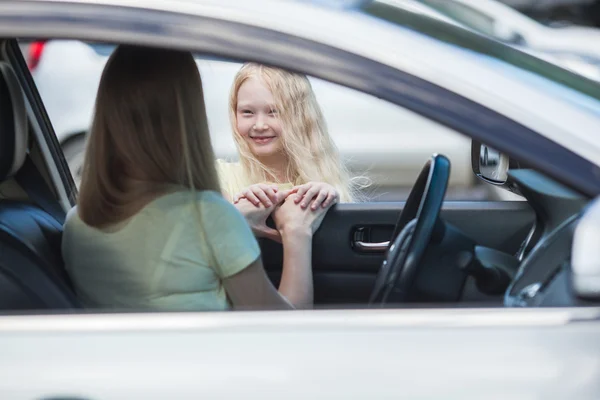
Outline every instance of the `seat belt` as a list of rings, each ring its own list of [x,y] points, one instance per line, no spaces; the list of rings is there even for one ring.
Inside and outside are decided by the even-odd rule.
[[[28,154],[23,164],[15,176],[16,181],[26,193],[32,202],[54,218],[63,226],[66,214],[57,200],[31,159]]]

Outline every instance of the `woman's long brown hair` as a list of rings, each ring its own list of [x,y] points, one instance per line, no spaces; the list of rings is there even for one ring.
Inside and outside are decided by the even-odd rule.
[[[102,75],[98,91],[93,122],[87,146],[78,204],[78,212],[82,220],[90,226],[101,227],[120,222],[134,215],[151,200],[170,191],[181,189],[220,191],[208,126],[200,74],[191,53],[171,50],[126,46],[119,46],[110,57]]]

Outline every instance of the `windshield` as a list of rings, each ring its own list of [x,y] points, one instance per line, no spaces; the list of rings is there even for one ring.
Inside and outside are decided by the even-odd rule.
[[[421,15],[409,13],[404,9],[377,1],[364,3],[361,8],[361,12],[401,27],[406,28],[435,39],[475,53],[503,64],[508,63],[520,70],[525,71],[555,83],[559,87],[568,88],[591,97],[600,102],[600,83],[592,80],[526,53],[474,32]]]

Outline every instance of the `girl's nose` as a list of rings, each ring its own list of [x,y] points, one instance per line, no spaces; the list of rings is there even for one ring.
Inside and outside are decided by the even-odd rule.
[[[268,127],[266,123],[265,122],[264,118],[263,118],[259,116],[256,120],[256,124],[254,125],[254,129],[258,131],[262,131],[268,129]]]

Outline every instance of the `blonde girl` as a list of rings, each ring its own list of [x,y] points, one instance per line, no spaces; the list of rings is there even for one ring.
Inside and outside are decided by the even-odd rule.
[[[229,108],[233,133],[240,157],[239,163],[228,163],[219,159],[218,166],[224,192],[235,205],[244,198],[257,206],[271,207],[290,195],[300,207],[315,210],[320,207],[328,207],[339,200],[346,202],[352,202],[356,195],[347,171],[329,134],[323,115],[307,77],[281,69],[254,63],[246,63],[237,74],[231,89]]]

